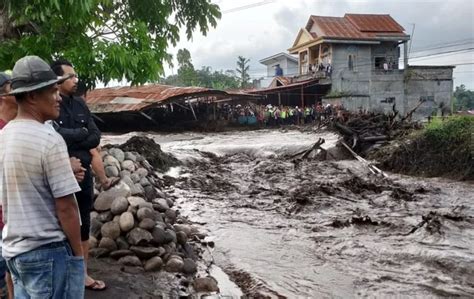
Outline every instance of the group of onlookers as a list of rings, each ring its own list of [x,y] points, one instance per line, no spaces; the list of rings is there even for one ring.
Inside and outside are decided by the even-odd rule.
[[[90,213],[93,197],[93,170],[105,190],[113,183],[106,178],[98,148],[101,135],[84,100],[76,95],[78,79],[72,64],[65,60],[57,60],[50,65],[37,56],[26,56],[17,61],[12,71],[0,73],[0,180],[2,243],[2,257],[0,261],[0,297],[19,298],[83,298],[85,289],[99,291],[107,288],[103,281],[93,279],[87,273],[87,258],[89,245]]]

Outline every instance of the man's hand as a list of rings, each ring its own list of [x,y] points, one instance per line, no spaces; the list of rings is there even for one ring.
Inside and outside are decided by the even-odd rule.
[[[82,167],[81,160],[75,157],[71,157],[70,160],[71,165],[74,175],[76,179],[79,183],[83,181],[85,176],[85,173],[86,169]]]

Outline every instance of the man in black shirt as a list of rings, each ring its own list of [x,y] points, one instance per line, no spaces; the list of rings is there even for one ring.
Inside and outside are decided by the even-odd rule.
[[[106,287],[104,282],[92,279],[87,273],[87,255],[89,247],[90,214],[93,198],[93,180],[91,170],[91,163],[92,157],[89,150],[96,148],[100,142],[101,133],[94,122],[90,111],[82,98],[73,96],[77,89],[77,85],[78,79],[72,64],[66,60],[56,60],[51,66],[54,72],[59,76],[67,75],[72,77],[59,85],[59,90],[62,100],[60,106],[60,116],[55,122],[55,128],[63,137],[67,145],[70,157],[75,157],[81,160],[82,167],[86,169],[84,180],[80,183],[81,191],[76,194],[81,216],[81,234],[82,246],[85,258],[86,266],[85,287],[94,290],[102,290]]]

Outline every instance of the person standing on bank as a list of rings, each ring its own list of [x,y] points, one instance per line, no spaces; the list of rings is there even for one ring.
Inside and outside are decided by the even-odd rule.
[[[74,96],[77,89],[77,75],[71,63],[66,60],[63,59],[52,62],[51,67],[57,76],[68,76],[69,78],[59,85],[59,90],[62,100],[60,106],[60,114],[55,122],[57,131],[61,134],[66,142],[68,150],[70,156],[80,159],[82,165],[86,170],[84,180],[80,183],[81,191],[76,194],[81,216],[81,232],[82,248],[85,255],[85,288],[98,291],[104,290],[107,287],[103,281],[93,279],[87,273],[87,258],[89,247],[90,219],[90,214],[93,202],[93,179],[91,171],[91,164],[92,158],[90,150],[95,148],[99,145],[101,134],[93,120],[90,111],[82,98]]]
[[[6,261],[13,279],[15,294],[15,298],[84,298],[84,260],[80,237],[80,229],[78,209],[74,194],[80,190],[71,166],[66,145],[62,137],[45,125],[46,121],[56,119],[59,115],[58,83],[65,81],[64,77],[58,78],[46,62],[36,56],[26,56],[17,61],[13,69],[10,95],[14,95],[18,104],[18,113],[15,119],[9,122],[0,133],[0,194],[2,194],[3,220],[5,225],[2,234],[3,243],[2,254]]]

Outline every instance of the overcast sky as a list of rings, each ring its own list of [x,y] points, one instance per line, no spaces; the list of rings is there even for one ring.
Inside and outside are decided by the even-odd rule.
[[[210,66],[214,70],[235,69],[237,56],[241,55],[251,59],[250,75],[253,79],[265,75],[265,66],[258,63],[259,60],[280,52],[286,52],[292,45],[300,28],[304,27],[310,15],[333,16],[341,17],[346,13],[366,13],[389,14],[405,28],[406,33],[410,34],[415,23],[411,57],[421,56],[454,50],[474,48],[474,0],[376,0],[364,1],[342,0],[252,0],[233,1],[229,0],[214,0],[221,8],[223,15],[216,28],[211,29],[207,36],[196,33],[192,41],[187,41],[183,33],[182,40],[170,53],[175,54],[179,48],[186,48],[190,51],[194,67]],[[441,55],[410,60],[410,64],[438,65],[443,64],[457,64],[454,74],[454,85],[464,84],[474,90],[474,65],[465,63],[474,63],[474,50],[458,53],[448,53]],[[166,76],[177,71],[165,66]],[[457,46],[448,48],[443,47],[456,42]],[[246,8],[245,6],[254,4],[257,6]],[[426,49],[432,49],[424,52],[418,52]]]

